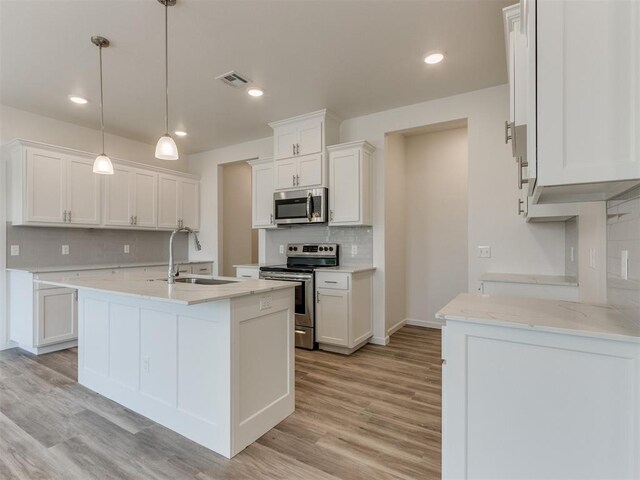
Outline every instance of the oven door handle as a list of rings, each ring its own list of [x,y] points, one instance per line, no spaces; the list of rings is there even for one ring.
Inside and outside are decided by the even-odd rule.
[[[300,281],[312,281],[312,275],[300,274],[301,275],[291,274],[285,274],[281,275],[268,273],[270,274],[261,274],[260,279],[268,280],[289,281],[295,282]]]
[[[306,206],[307,219],[310,221],[312,220],[312,215],[313,199],[312,194],[313,193],[309,192],[307,197]]]

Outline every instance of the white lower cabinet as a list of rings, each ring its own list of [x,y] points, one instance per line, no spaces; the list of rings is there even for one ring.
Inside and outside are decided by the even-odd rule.
[[[373,333],[372,310],[372,270],[358,273],[340,272],[316,272],[316,339],[320,349],[345,354],[350,354],[367,343]]]
[[[640,424],[639,377],[640,347],[637,342],[549,332],[448,320],[443,329],[442,348],[442,478],[510,480],[518,478],[543,479],[623,479],[639,478]]]
[[[244,278],[259,279],[259,268],[256,264],[256,266],[236,266],[236,277],[240,278]]]
[[[36,313],[37,319],[36,346],[40,347],[56,343],[77,339],[77,327],[78,323],[77,314],[77,290],[68,288],[52,288],[37,291],[37,304]]]

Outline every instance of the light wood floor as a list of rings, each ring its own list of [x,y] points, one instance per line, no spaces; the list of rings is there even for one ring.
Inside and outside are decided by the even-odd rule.
[[[406,326],[393,335],[388,347],[368,345],[350,357],[315,351],[296,350],[296,412],[230,461],[76,384],[77,351],[69,350],[35,357],[17,349],[0,352],[0,479],[196,479],[200,480],[227,479],[440,479],[441,414],[440,331]]]

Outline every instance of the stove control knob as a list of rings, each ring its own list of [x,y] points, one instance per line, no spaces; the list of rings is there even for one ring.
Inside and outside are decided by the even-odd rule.
[[[288,247],[288,250],[291,251],[293,250],[293,247]]]
[[[299,249],[297,247],[293,247],[293,250],[296,251]]]
[[[333,247],[329,247],[329,251],[333,251],[335,249]]]

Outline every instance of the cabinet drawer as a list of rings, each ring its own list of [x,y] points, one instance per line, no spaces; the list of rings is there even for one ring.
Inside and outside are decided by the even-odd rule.
[[[319,272],[316,276],[316,287],[319,288],[335,289],[348,290],[349,288],[349,280],[350,274],[340,273]]]
[[[259,268],[237,267],[236,270],[236,277],[243,278],[259,279]]]
[[[207,275],[211,275],[212,273],[212,264],[210,263],[202,263],[198,264],[193,264],[191,267],[191,273],[194,274]]]

